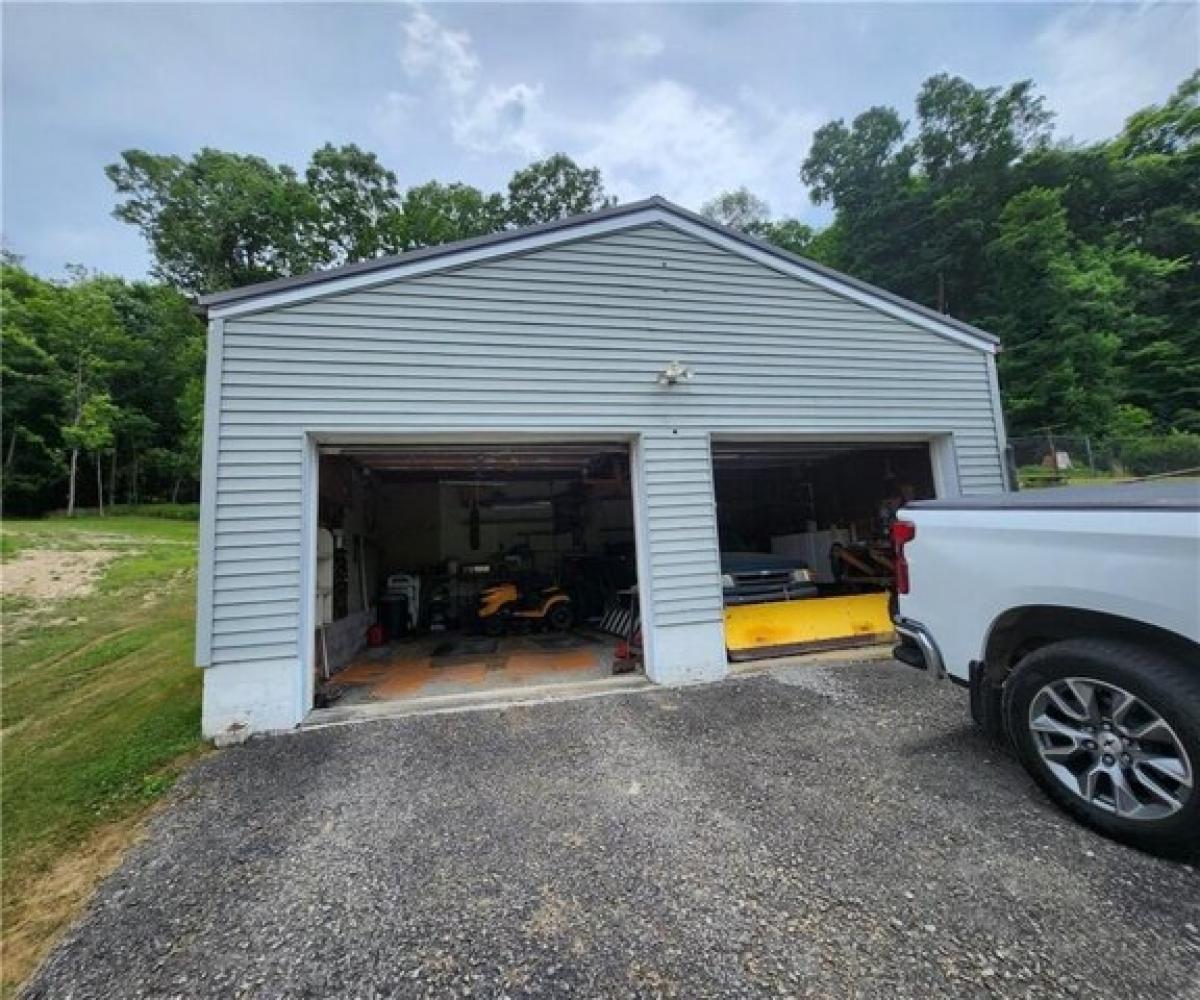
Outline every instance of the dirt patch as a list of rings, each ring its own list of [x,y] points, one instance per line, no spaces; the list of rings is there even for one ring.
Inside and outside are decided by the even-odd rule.
[[[50,549],[34,549],[22,553],[0,569],[0,592],[3,596],[47,600],[81,597],[91,592],[105,565],[122,553],[114,550],[100,549],[73,551]]]

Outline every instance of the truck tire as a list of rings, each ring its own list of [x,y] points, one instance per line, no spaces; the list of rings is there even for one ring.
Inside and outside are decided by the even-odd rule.
[[[1175,857],[1200,857],[1200,671],[1165,654],[1130,641],[1103,639],[1070,639],[1041,647],[1021,660],[1005,685],[1003,703],[1006,726],[1021,762],[1049,797],[1074,818],[1110,837],[1148,851]]]

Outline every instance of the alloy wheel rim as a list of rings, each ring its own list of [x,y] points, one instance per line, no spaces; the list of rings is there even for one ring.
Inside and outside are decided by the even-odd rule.
[[[1181,809],[1194,791],[1194,774],[1191,760],[1176,733],[1155,709],[1144,700],[1115,685],[1091,678],[1069,677],[1046,684],[1036,693],[1029,706],[1028,725],[1035,746],[1054,778],[1068,790],[1091,805],[1127,819],[1146,821],[1164,819]]]

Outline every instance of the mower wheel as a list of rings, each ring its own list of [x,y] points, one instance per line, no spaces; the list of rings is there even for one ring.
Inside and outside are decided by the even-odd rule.
[[[562,632],[569,630],[573,626],[575,617],[572,605],[566,601],[561,601],[550,608],[547,612],[545,618],[547,627],[553,631]]]

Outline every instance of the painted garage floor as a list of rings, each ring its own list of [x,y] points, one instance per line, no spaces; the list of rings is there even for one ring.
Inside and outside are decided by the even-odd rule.
[[[325,689],[328,703],[340,707],[413,698],[432,698],[598,680],[612,676],[617,641],[599,635],[583,634],[509,636],[497,638],[449,633],[412,639],[367,651],[332,677]]]

